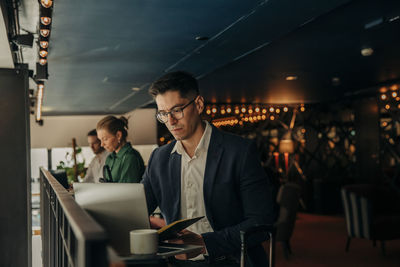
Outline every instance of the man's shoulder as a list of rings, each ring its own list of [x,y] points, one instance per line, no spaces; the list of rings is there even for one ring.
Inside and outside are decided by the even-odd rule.
[[[153,157],[162,157],[169,156],[176,143],[176,141],[175,140],[167,144],[161,146],[155,149],[153,153]]]

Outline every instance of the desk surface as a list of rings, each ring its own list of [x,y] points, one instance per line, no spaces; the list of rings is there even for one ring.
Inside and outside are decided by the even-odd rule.
[[[162,261],[170,257],[181,254],[193,252],[202,249],[202,247],[194,245],[176,244],[170,244],[166,243],[159,246],[159,252],[154,255],[136,255],[122,256],[118,256],[114,250],[109,246],[109,257],[112,262],[116,262],[121,261],[127,263],[135,263],[157,261]]]

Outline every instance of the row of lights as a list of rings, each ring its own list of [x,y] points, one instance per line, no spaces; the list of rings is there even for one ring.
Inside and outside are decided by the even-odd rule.
[[[39,11],[40,15],[39,28],[39,53],[39,61],[36,70],[37,70],[36,77],[37,82],[36,105],[36,120],[38,123],[42,123],[42,108],[44,92],[44,82],[47,78],[47,68],[48,70],[47,60],[49,44],[49,40],[51,31],[52,16],[53,8],[53,0],[40,0],[40,7]]]
[[[47,64],[47,59],[49,43],[49,39],[50,35],[52,18],[53,4],[53,0],[40,0],[41,4],[40,11],[40,25],[39,30],[40,34],[39,39],[39,65],[43,65]]]
[[[390,96],[391,97],[397,101],[400,101],[400,95],[398,91],[399,90],[399,86],[396,84],[394,84],[388,87],[381,87],[379,90],[380,94],[381,93],[380,98],[383,102],[384,101],[390,100]]]
[[[245,123],[256,123],[262,121],[268,120],[273,121],[277,119],[277,115],[273,114],[264,114],[260,115],[253,115],[255,116],[247,115],[241,116],[240,118],[232,117],[217,119],[213,120],[212,122],[216,127],[227,126],[231,126],[238,125],[236,124],[242,125]]]
[[[384,108],[387,110],[389,110],[396,106],[399,110],[400,108],[400,99],[399,86],[396,84],[394,84],[388,87],[384,87],[380,88],[380,95],[379,97],[382,102],[383,100]]]
[[[206,106],[206,114],[210,116],[220,115],[224,116],[225,115],[234,115],[247,114],[252,115],[256,114],[265,115],[269,112],[270,114],[274,113],[276,114],[285,113],[289,111],[289,106],[268,106],[254,105],[256,106],[250,105],[224,105],[218,106],[214,105],[212,106]],[[306,110],[304,104],[300,104],[299,109],[302,113]]]
[[[206,106],[206,114],[213,118],[212,123],[217,127],[230,126],[234,126],[238,124],[242,126],[245,123],[256,123],[262,121],[268,120],[273,121],[277,119],[280,114],[289,112],[290,107],[286,106],[279,106],[243,105],[237,105],[232,107],[229,105],[221,105],[220,107],[214,106]],[[299,104],[301,105],[292,108],[303,112],[306,110],[304,104]]]

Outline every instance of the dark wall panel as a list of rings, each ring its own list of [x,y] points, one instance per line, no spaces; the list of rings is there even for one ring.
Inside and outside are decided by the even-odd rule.
[[[380,178],[379,173],[379,113],[377,99],[374,97],[358,100],[355,106],[355,117],[356,139],[356,147],[358,178],[358,182],[362,183],[379,182]]]
[[[31,240],[30,197],[30,175],[29,164],[30,160],[29,151],[30,133],[29,135],[28,92],[28,70],[0,69],[0,146],[1,150],[0,157],[0,186],[1,190],[0,197],[0,266],[31,266]]]

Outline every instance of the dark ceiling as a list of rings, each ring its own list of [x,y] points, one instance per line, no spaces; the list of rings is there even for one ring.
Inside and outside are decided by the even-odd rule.
[[[220,0],[193,1],[175,0],[122,0],[118,1],[98,0],[54,0],[53,21],[48,60],[49,78],[46,84],[44,103],[44,115],[58,115],[124,113],[149,104],[151,100],[146,91],[150,83],[168,71],[181,70],[189,71],[199,78],[202,93],[209,102],[231,102],[286,103],[313,102],[329,100],[400,79],[400,0],[365,0],[361,1],[337,0],[324,1],[318,0],[293,1],[285,0],[256,1]],[[374,54],[364,58],[359,51],[364,47],[374,48]],[[296,81],[285,81],[287,75],[294,75],[298,77]],[[196,40],[196,37],[208,37],[208,40]]]

